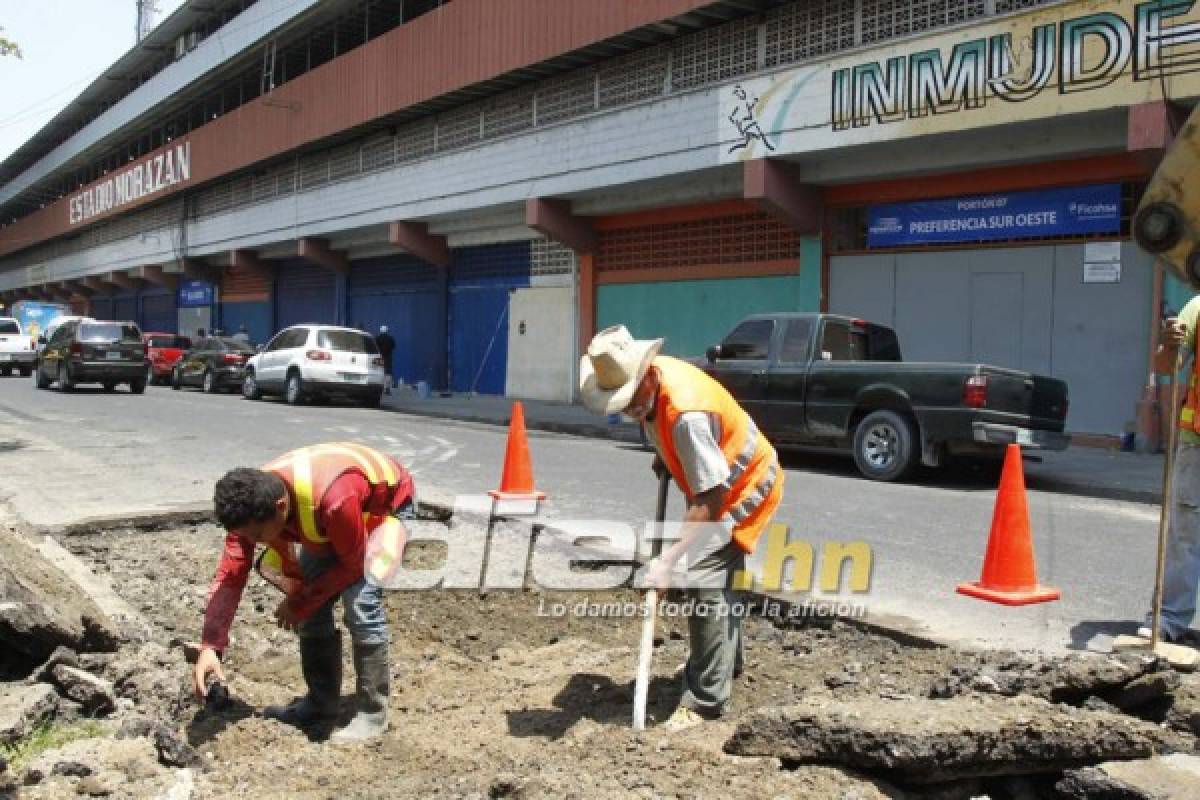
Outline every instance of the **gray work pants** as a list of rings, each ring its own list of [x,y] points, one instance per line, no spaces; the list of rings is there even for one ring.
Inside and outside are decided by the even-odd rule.
[[[690,653],[683,675],[683,693],[681,704],[706,717],[718,717],[729,709],[735,674],[741,672],[743,657],[742,636],[741,632],[744,603],[739,602],[730,588],[734,574],[745,567],[745,553],[732,541],[689,568],[689,574],[705,576],[704,584],[714,588],[696,588],[683,590],[683,602],[694,601],[694,606],[688,618]]]
[[[1167,637],[1177,638],[1189,628],[1195,618],[1198,586],[1200,582],[1200,446],[1181,442],[1178,446],[1173,467],[1172,486],[1173,501],[1165,560],[1162,612],[1162,631]]]

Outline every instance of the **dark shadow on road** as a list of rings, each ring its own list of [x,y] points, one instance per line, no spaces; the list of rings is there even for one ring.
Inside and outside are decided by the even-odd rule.
[[[201,708],[196,711],[186,727],[187,740],[192,747],[198,748],[214,739],[226,729],[255,714],[255,709],[239,698],[231,697],[227,705],[220,710]]]
[[[565,686],[553,699],[554,709],[534,709],[507,712],[508,728],[512,735],[524,738],[539,737],[555,740],[559,739],[579,721],[589,719],[600,724],[627,726],[631,723],[634,683],[615,684],[609,676],[585,673],[572,675]],[[680,696],[679,681],[671,678],[653,677],[648,688],[647,720],[664,721],[676,707]]]
[[[1103,636],[1114,637],[1125,634],[1132,635],[1136,634],[1137,628],[1143,623],[1139,621],[1123,620],[1082,620],[1070,629],[1071,641],[1069,648],[1073,650],[1082,651],[1090,650],[1089,643],[1097,636]]]

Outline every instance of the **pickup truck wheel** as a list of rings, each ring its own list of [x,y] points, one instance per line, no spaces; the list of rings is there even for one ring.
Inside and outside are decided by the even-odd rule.
[[[12,374],[12,367],[6,367],[1,369],[0,368],[0,373],[5,377],[10,377]]]
[[[861,474],[869,479],[881,481],[897,481],[908,475],[915,466],[919,458],[916,435],[911,421],[894,411],[874,411],[859,422],[855,430],[853,453],[856,465]]]
[[[35,385],[37,389],[48,389],[52,382],[45,374],[40,364],[35,367],[34,372]]]
[[[32,373],[32,368],[21,368],[20,371],[22,377],[29,377]]]

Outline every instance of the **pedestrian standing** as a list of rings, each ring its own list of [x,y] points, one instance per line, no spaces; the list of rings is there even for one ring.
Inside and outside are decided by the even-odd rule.
[[[385,393],[390,394],[393,383],[393,356],[395,348],[395,340],[389,332],[387,325],[380,325],[378,334],[375,338],[385,368]]]
[[[664,340],[636,341],[624,326],[613,326],[595,335],[580,363],[581,400],[593,412],[604,415],[622,412],[640,423],[657,452],[655,471],[666,469],[687,498],[679,539],[647,566],[645,583],[660,589],[684,586],[685,607],[691,600],[693,611],[688,618],[690,654],[682,673],[683,691],[680,703],[664,726],[673,731],[725,714],[730,705],[733,683],[742,666],[741,614],[732,592],[734,576],[745,569],[745,560],[768,525],[782,498],[783,476],[775,451],[747,414],[718,382],[686,362],[658,354]]]

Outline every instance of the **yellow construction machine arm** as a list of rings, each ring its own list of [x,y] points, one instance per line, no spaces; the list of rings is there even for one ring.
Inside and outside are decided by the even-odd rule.
[[[1183,281],[1200,291],[1200,105],[1197,105],[1167,151],[1146,189],[1133,221],[1133,234],[1139,245],[1148,252],[1157,256]]]

